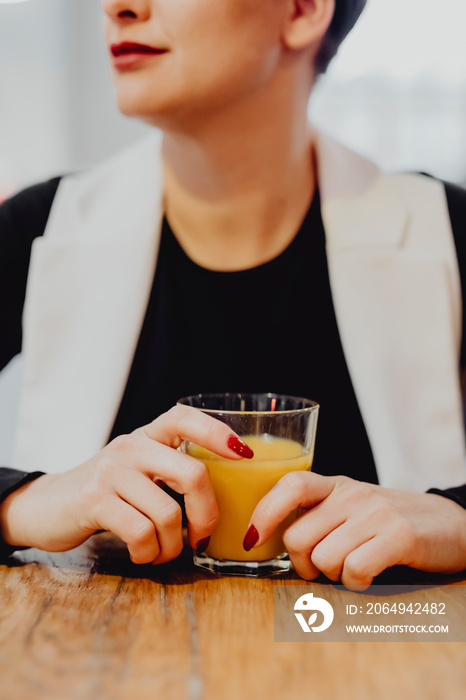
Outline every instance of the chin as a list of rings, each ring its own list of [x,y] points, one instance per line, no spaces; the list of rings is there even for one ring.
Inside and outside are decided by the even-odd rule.
[[[134,75],[120,77],[115,85],[116,104],[120,112],[127,117],[136,119],[165,131],[175,131],[187,134],[197,132],[202,126],[209,122],[211,115],[223,110],[234,102],[231,95],[231,89],[224,84],[212,86],[170,84],[162,80],[149,82]]]
[[[123,101],[117,100],[117,104],[119,112],[126,117],[140,121],[160,129],[169,129],[173,119],[170,115],[169,109],[168,112],[160,107],[156,108],[152,105],[137,103],[133,101]]]
[[[117,109],[125,116],[146,122],[158,127],[161,121],[165,122],[174,108],[174,100],[163,94],[161,87],[152,87],[148,91],[147,86],[137,85],[136,81],[129,82],[125,85],[118,85],[115,93]]]
[[[146,93],[138,98],[133,94],[131,95],[119,93],[116,98],[116,102],[119,112],[127,117],[141,121],[149,125],[168,132],[173,131],[190,132],[193,126],[198,120],[197,110],[192,109],[193,102],[189,100],[187,104],[183,101],[174,99],[168,99],[162,100],[159,92],[156,100],[154,95],[149,99]]]
[[[119,110],[123,115],[130,117],[139,118],[148,111],[149,108],[147,90],[137,89],[137,86],[133,85],[120,86],[116,91],[116,103]]]

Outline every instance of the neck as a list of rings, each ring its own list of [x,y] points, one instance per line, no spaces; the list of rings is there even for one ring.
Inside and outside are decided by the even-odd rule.
[[[165,131],[163,146],[166,215],[182,247],[195,262],[207,268],[227,271],[253,267],[273,258],[286,248],[298,230],[311,201],[315,185],[315,170],[311,153],[310,134],[306,114],[306,104],[295,104],[282,96],[282,100],[262,100],[246,109],[244,105],[225,114],[209,114],[199,127],[186,131]]]

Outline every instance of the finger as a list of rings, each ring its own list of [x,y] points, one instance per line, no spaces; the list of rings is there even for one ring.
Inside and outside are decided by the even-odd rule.
[[[340,559],[334,549],[338,549],[338,543],[340,543],[341,531],[345,524],[338,509],[332,509],[331,518],[327,518],[322,508],[325,502],[319,504],[293,522],[285,531],[283,537],[284,544],[295,569],[299,576],[307,580],[312,580],[322,573],[332,580],[339,581],[344,557]],[[328,540],[330,545],[330,553],[325,546]],[[315,557],[316,551],[319,556]]]
[[[340,509],[324,507],[330,502],[326,500],[318,504],[295,520],[284,532],[283,541],[295,569],[299,576],[307,580],[312,580],[322,573],[332,580],[339,580],[342,566],[337,564],[332,567],[326,566],[325,555],[318,559],[313,555],[330,539],[339,541],[339,536],[333,534],[340,532],[344,518]],[[338,569],[335,579],[335,569]]]
[[[297,508],[311,508],[325,499],[332,493],[337,480],[333,477],[326,477],[310,472],[291,472],[279,480],[277,484],[264,496],[256,507],[249,522],[249,528],[253,524],[260,536],[254,546],[258,546],[267,540],[281,522],[292,512]],[[335,510],[335,515],[340,518],[339,513]]]
[[[151,439],[144,432],[136,432],[131,435],[116,439],[108,447],[119,452],[130,451],[132,460],[137,471],[145,473],[152,481],[161,480],[176,492],[185,495],[185,505],[189,526],[189,540],[192,547],[196,548],[198,542],[211,535],[218,522],[219,516],[217,503],[205,465],[197,459]],[[120,453],[115,461],[121,457]]]
[[[329,533],[315,545],[311,553],[311,560],[316,567],[330,579],[334,581],[340,581],[346,558],[374,536],[374,530],[371,526],[370,518],[361,518],[348,520]]]
[[[151,423],[138,430],[143,432],[153,440],[175,448],[179,447],[184,440],[189,441],[206,448],[224,457],[235,459],[244,457],[251,458],[254,452],[225,424],[219,420],[202,412],[201,410],[186,406],[177,405],[157,418]]]
[[[157,536],[159,551],[154,563],[162,563],[176,558],[181,552],[183,547],[182,532],[182,514],[181,507],[171,497],[144,475],[139,472],[133,472],[129,479],[127,474],[118,473],[115,478],[114,489],[121,498],[144,515],[153,523]]]
[[[286,549],[287,549],[293,567],[297,574],[303,579],[311,581],[317,578],[321,573],[319,569],[313,565],[310,557],[310,553],[306,551],[298,551],[296,552],[289,549],[284,539]]]
[[[330,579],[336,581],[340,580],[345,562],[348,556],[376,535],[392,532],[393,545],[399,551],[399,545],[404,538],[402,529],[395,529],[397,523],[393,521],[390,511],[373,510],[365,512],[363,516],[354,516],[345,521],[344,510],[328,498],[303,515],[288,527],[284,535],[284,542],[291,559],[291,552],[296,561],[295,568],[300,576],[307,578],[312,569],[306,561],[306,555],[314,567]]]
[[[135,563],[139,564],[153,562],[157,557],[160,550],[154,525],[151,520],[114,494],[102,498],[96,510],[96,529],[101,529],[112,532],[127,544],[131,560]]]
[[[373,578],[389,567],[404,563],[403,558],[404,549],[402,540],[396,538],[389,535],[376,535],[348,554],[345,560],[341,576],[342,583],[348,588],[354,590],[362,590],[368,587],[372,582]]]

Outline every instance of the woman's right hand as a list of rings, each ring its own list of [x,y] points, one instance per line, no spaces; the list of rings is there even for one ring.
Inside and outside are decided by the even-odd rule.
[[[205,465],[196,459],[177,450],[183,440],[189,440],[224,457],[235,459],[252,456],[251,451],[228,426],[194,408],[177,405],[147,425],[113,440],[96,455],[82,464],[62,474],[46,474],[26,484],[8,496],[0,507],[0,524],[3,540],[9,545],[34,547],[48,551],[65,551],[76,547],[98,530],[111,531],[127,544],[131,560],[135,563],[162,563],[174,559],[182,551],[182,512],[179,504],[155,482],[161,481],[178,493],[184,494],[190,544],[194,548],[202,547],[215,528],[219,515],[216,501]]]

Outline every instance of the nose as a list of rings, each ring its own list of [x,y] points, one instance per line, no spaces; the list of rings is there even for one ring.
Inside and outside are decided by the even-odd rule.
[[[143,21],[150,18],[151,10],[151,0],[102,0],[102,7],[104,12],[110,20],[118,24],[122,24],[134,21]]]

